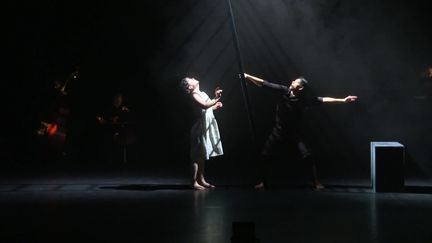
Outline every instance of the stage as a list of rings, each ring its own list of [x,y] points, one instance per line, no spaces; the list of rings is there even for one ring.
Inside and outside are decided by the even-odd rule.
[[[105,242],[109,241],[124,242],[151,242],[224,243],[231,242],[233,222],[248,222],[254,225],[256,238],[264,242],[431,242],[432,236],[429,227],[429,222],[432,215],[432,194],[408,193],[372,193],[365,187],[330,186],[321,191],[315,191],[306,186],[280,184],[263,191],[254,190],[252,185],[220,185],[215,190],[197,191],[190,188],[187,178],[162,176],[139,175],[135,173],[110,175],[104,172],[97,175],[60,175],[52,176],[42,175],[24,178],[3,178],[0,187],[1,227],[3,231],[2,242]]]
[[[2,81],[3,101],[0,140],[0,241],[21,243],[50,242],[240,243],[231,239],[239,224],[252,231],[255,243],[363,243],[432,242],[432,151],[430,147],[432,111],[432,16],[426,1],[342,1],[166,0],[125,2],[73,1],[19,2],[6,4],[6,53]],[[193,167],[197,183],[206,186],[205,180],[215,185],[215,189],[203,191],[192,190]],[[270,186],[265,190],[255,190],[254,185],[266,176]],[[316,192],[307,182],[319,180],[327,188]],[[376,188],[403,188],[397,191],[373,193]]]

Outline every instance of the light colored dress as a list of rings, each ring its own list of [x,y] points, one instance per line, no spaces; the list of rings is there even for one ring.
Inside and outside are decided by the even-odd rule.
[[[197,107],[198,118],[192,127],[191,132],[191,149],[190,153],[191,159],[194,162],[198,160],[209,160],[210,157],[213,157],[223,155],[223,149],[217,122],[213,112],[213,108],[209,108],[205,109]],[[210,100],[209,96],[204,92],[194,92],[199,95],[206,101]]]

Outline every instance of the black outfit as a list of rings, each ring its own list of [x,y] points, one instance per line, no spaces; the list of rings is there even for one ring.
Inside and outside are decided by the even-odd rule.
[[[314,163],[311,157],[311,152],[307,145],[305,137],[306,128],[304,123],[302,115],[306,107],[322,104],[323,102],[322,97],[311,97],[307,96],[303,93],[296,96],[292,95],[290,87],[266,81],[263,82],[263,87],[269,88],[276,91],[281,94],[281,98],[277,105],[276,110],[275,122],[272,130],[265,143],[262,153],[263,159],[261,165],[261,181],[266,182],[268,173],[270,157],[273,157],[277,153],[288,150],[286,148],[294,148],[299,152],[302,159],[312,164]]]
[[[102,131],[100,131],[104,140],[101,144],[101,153],[106,155],[102,157],[105,162],[116,164],[120,161],[126,162],[125,154],[125,147],[135,143],[136,138],[135,137],[134,124],[135,126],[134,120],[130,111],[121,110],[123,106],[117,107],[112,105],[104,112],[104,116],[105,122],[102,126]]]

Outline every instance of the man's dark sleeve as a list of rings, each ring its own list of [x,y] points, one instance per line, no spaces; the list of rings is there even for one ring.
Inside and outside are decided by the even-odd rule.
[[[269,88],[277,90],[281,92],[288,93],[289,89],[287,86],[274,83],[264,80],[263,82],[263,86]]]
[[[314,96],[316,97],[311,97],[306,99],[306,102],[308,106],[311,106],[323,104],[323,99],[322,97],[318,97]]]

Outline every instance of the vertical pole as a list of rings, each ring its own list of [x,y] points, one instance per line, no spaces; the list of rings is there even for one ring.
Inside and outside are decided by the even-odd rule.
[[[244,72],[239,44],[235,21],[232,7],[231,0],[226,0],[229,13],[229,16],[231,20],[232,31],[235,50],[238,63],[238,67],[240,75],[239,76],[241,84],[242,90],[243,98],[245,105],[246,112],[248,116],[249,125],[251,132],[253,141],[255,142],[256,134],[252,116],[250,111],[250,107],[249,96],[247,90],[246,81],[244,76]]]

